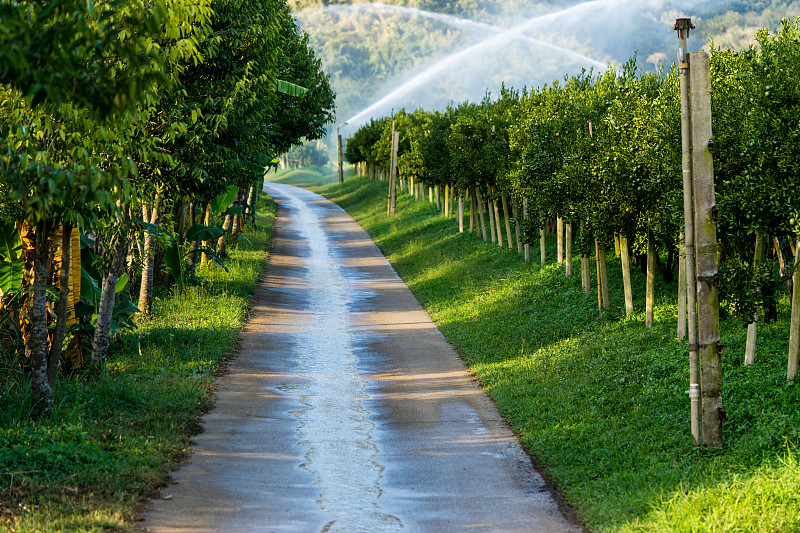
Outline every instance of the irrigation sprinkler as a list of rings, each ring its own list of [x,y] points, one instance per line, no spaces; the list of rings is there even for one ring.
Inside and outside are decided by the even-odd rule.
[[[336,127],[337,137],[338,168],[338,183],[344,183],[343,168],[343,157],[342,138],[339,132],[339,128],[348,124],[348,122],[344,122]]]

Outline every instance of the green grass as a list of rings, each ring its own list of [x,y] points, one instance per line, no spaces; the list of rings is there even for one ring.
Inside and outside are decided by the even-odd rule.
[[[332,184],[338,181],[337,175],[328,168],[324,167],[307,167],[294,170],[284,169],[267,175],[267,180],[278,183],[286,183],[308,188],[317,188],[321,186]],[[345,175],[352,175],[352,168]]]
[[[5,372],[0,378],[1,391],[0,425],[0,530],[27,532],[54,531],[135,531],[134,522],[144,500],[167,482],[169,471],[187,457],[190,437],[198,431],[197,418],[213,404],[212,380],[235,349],[236,340],[246,318],[249,296],[265,265],[275,212],[274,202],[263,196],[258,213],[258,230],[245,233],[253,246],[242,241],[229,247],[230,256],[226,260],[229,273],[216,266],[197,269],[202,283],[176,295],[164,292],[154,300],[154,318],[140,320],[138,330],[124,335],[114,346],[107,365],[107,375],[97,380],[62,378],[57,385],[54,416],[37,422],[29,421],[31,398],[22,373]]]
[[[687,345],[675,339],[677,285],[657,284],[656,324],[650,331],[644,327],[644,276],[634,271],[635,314],[625,318],[619,259],[610,259],[612,309],[599,316],[595,291],[585,295],[581,290],[579,258],[575,258],[571,279],[551,262],[543,267],[536,261],[527,264],[515,253],[458,232],[455,221],[443,219],[432,205],[399,194],[397,217],[385,218],[386,184],[357,178],[319,190],[350,212],[369,233],[485,387],[536,461],[544,468],[591,531],[800,532],[800,386],[785,381],[788,328],[788,297],[780,299],[778,323],[760,326],[757,364],[747,368],[742,366],[746,330],[737,319],[723,319],[724,404],[728,412],[724,452],[695,449],[689,429]],[[549,262],[555,259],[554,243],[550,243]],[[538,246],[531,253],[538,259]]]

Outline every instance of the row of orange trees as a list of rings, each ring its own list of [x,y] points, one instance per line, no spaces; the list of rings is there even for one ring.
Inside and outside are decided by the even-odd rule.
[[[15,333],[24,336],[25,363],[36,395],[45,410],[50,407],[64,340],[72,334],[66,324],[70,314],[83,313],[83,326],[91,331],[91,360],[102,366],[113,330],[126,322],[123,317],[140,309],[118,295],[130,279],[141,279],[138,307],[149,312],[155,267],[166,263],[175,283],[182,284],[188,261],[205,240],[207,256],[221,251],[213,243],[238,229],[242,215],[252,211],[255,187],[273,158],[304,138],[319,138],[333,116],[334,94],[319,62],[283,0],[52,0],[44,2],[22,0],[0,5],[0,215],[3,223],[0,250],[0,293],[2,297],[4,353]],[[84,248],[82,305],[69,306],[70,254],[77,254],[75,231],[79,228]]]
[[[411,192],[422,193],[419,183],[434,190],[456,191],[454,195],[473,216],[472,228],[486,239],[511,246],[514,232],[521,245],[535,243],[548,221],[557,220],[574,234],[585,280],[589,274],[589,255],[596,255],[601,280],[604,274],[605,247],[621,243],[624,270],[629,256],[649,257],[648,263],[668,281],[673,278],[682,243],[683,214],[679,80],[676,72],[646,73],[637,70],[634,58],[622,68],[573,76],[538,89],[517,91],[503,87],[498,99],[485,98],[480,104],[466,102],[439,112],[404,112],[366,124],[348,139],[345,153],[349,162],[365,165],[368,173],[389,167],[392,123],[401,133],[398,161],[401,176],[413,185]],[[788,379],[796,378],[800,303],[796,248],[800,231],[800,59],[800,32],[797,21],[786,20],[776,34],[760,31],[753,46],[741,52],[711,48],[713,134],[722,296],[730,309],[751,324],[762,307],[766,321],[774,319],[778,291],[794,291]],[[445,197],[443,212],[452,215],[451,199]],[[648,297],[648,318],[652,320],[652,303]],[[626,293],[626,306],[632,311],[632,301]],[[607,305],[607,295],[600,294],[601,305]]]

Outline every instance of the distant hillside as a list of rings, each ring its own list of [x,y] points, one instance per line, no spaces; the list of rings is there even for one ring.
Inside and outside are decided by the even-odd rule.
[[[800,0],[730,0],[726,1],[626,0],[523,2],[508,0],[400,0],[385,4],[355,3],[324,3],[319,0],[288,0],[300,24],[306,30],[337,92],[337,122],[342,123],[397,88],[401,91],[373,112],[379,117],[399,108],[442,107],[451,101],[480,100],[487,89],[496,95],[502,83],[519,89],[548,83],[584,68],[602,69],[606,63],[622,64],[636,52],[641,68],[655,69],[673,62],[678,37],[671,28],[676,16],[691,16],[697,28],[690,36],[691,49],[705,47],[712,38],[717,46],[742,48],[751,43],[754,32],[763,27],[777,29],[783,16],[800,16]],[[526,22],[529,27],[515,35],[501,33]],[[411,80],[417,82],[414,87],[403,87]]]

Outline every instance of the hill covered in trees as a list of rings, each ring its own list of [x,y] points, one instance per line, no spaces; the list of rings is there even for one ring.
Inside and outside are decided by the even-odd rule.
[[[621,65],[636,53],[639,67],[649,70],[668,68],[676,54],[677,38],[671,28],[677,16],[690,16],[697,27],[690,37],[691,49],[706,48],[711,40],[718,46],[740,49],[749,45],[757,29],[767,27],[776,30],[782,17],[800,15],[800,0],[731,0],[727,1],[621,0],[522,2],[515,0],[389,0],[385,3],[326,3],[319,0],[289,0],[296,18],[310,36],[310,43],[321,58],[337,93],[337,124],[356,117],[351,125],[369,118],[356,115],[393,91],[399,92],[374,110],[374,116],[388,115],[392,109],[440,108],[452,101],[479,101],[486,90],[498,95],[502,84],[519,89],[539,86],[588,68],[601,69],[610,63]]]

